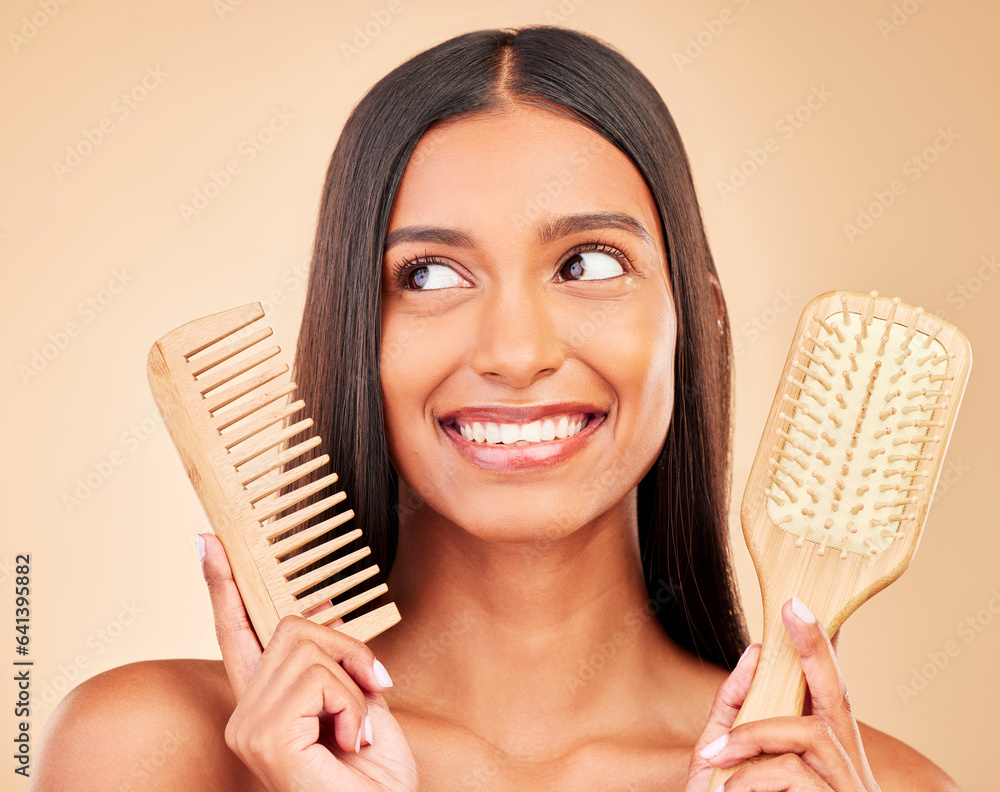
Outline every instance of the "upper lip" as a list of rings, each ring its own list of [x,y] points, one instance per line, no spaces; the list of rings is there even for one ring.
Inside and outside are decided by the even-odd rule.
[[[440,415],[438,420],[443,424],[459,420],[466,422],[530,423],[550,416],[579,413],[602,415],[606,414],[606,410],[594,404],[585,402],[562,402],[551,404],[521,405],[475,405],[458,408]]]

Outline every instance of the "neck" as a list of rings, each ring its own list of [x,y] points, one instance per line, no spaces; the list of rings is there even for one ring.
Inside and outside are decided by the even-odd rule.
[[[636,496],[635,489],[618,506],[588,524],[566,534],[524,542],[487,541],[434,514],[415,512],[401,523],[396,556],[388,582],[389,593],[404,619],[371,645],[377,655],[395,658],[400,665],[393,676],[399,704],[453,720],[500,744],[513,738],[537,742],[566,731],[567,722],[584,724],[593,717],[606,725],[609,711],[627,709],[636,697],[647,696],[654,673],[677,658],[680,651],[666,636],[655,614],[670,596],[665,580],[654,598],[647,595],[637,538]]]

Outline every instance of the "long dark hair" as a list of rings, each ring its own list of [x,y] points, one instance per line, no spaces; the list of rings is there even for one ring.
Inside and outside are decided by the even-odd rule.
[[[394,198],[411,153],[423,133],[436,121],[477,113],[499,113],[517,101],[565,114],[589,127],[625,153],[643,175],[658,208],[666,246],[678,328],[675,362],[675,397],[671,425],[659,456],[638,487],[638,531],[650,605],[673,640],[714,664],[731,669],[748,641],[730,558],[728,514],[730,468],[732,347],[728,318],[718,330],[712,281],[715,269],[705,234],[685,151],[667,107],[651,83],[624,56],[592,36],[557,26],[529,26],[516,29],[489,29],[462,34],[418,54],[387,74],[357,103],[344,127],[327,170],[295,366],[298,385],[355,517],[381,574],[387,575],[395,557],[399,520],[397,476],[389,460],[382,410],[380,374],[380,283],[383,248]]]

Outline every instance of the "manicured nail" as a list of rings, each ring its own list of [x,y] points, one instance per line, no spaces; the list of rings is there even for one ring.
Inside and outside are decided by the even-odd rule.
[[[714,792],[723,792],[724,788],[724,784],[721,784],[712,791]]]
[[[200,534],[196,535],[198,551],[200,560],[204,560],[206,552],[206,549],[204,537]]]
[[[804,603],[795,597],[793,597],[791,601],[791,608],[793,612],[799,619],[808,624],[812,624],[816,621],[814,616]]]
[[[725,747],[729,739],[729,735],[727,732],[703,748],[700,753],[701,758],[711,759],[720,753]]]
[[[384,687],[392,687],[393,683],[385,668],[378,659],[375,659],[373,665],[373,670],[377,680]]]
[[[364,722],[365,741],[368,745],[372,745],[372,729],[370,719],[370,715],[366,714]]]
[[[736,665],[738,666],[745,658],[754,644],[750,643],[752,644],[748,645],[738,660]]]
[[[359,754],[361,745],[362,733],[363,729],[359,729],[356,743],[355,752]]]

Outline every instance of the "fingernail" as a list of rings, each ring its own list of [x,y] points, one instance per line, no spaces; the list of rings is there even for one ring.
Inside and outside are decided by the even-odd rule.
[[[745,658],[754,644],[750,643],[752,644],[748,645],[738,660],[736,665],[738,666]]]
[[[724,788],[724,784],[721,784],[712,791],[714,792],[723,792]]]
[[[791,608],[793,612],[799,619],[808,624],[812,624],[816,621],[814,616],[804,603],[795,597],[793,597],[791,601]]]
[[[203,536],[200,534],[196,535],[198,551],[200,560],[204,560],[206,551],[205,541]]]
[[[372,729],[370,719],[370,715],[366,714],[364,722],[364,726],[365,738],[367,744],[372,746]]]
[[[359,729],[356,743],[355,752],[358,753],[360,752],[362,733],[363,729]]]
[[[376,678],[383,687],[392,687],[393,683],[385,668],[378,659],[375,659],[373,665],[373,670]]]
[[[701,758],[710,759],[719,754],[725,747],[729,739],[729,735],[727,732],[703,748],[700,753]]]

